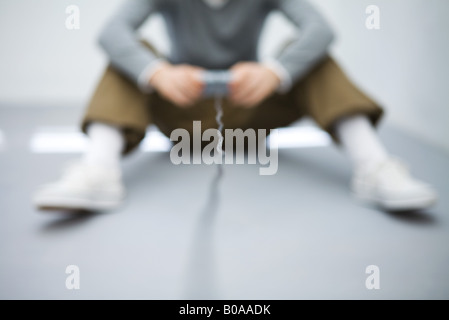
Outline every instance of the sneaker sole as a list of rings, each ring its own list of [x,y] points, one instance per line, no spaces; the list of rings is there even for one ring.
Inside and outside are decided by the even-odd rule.
[[[366,202],[377,205],[383,209],[390,211],[415,211],[419,210],[426,209],[434,205],[437,201],[437,197],[427,197],[410,199],[400,200],[382,200],[377,198],[359,194],[352,191],[352,196],[361,201]]]
[[[39,210],[44,211],[71,211],[82,212],[110,210],[118,208],[123,202],[122,200],[115,201],[107,200],[95,200],[72,198],[68,198],[48,197],[46,198],[40,198],[34,200],[34,204]]]

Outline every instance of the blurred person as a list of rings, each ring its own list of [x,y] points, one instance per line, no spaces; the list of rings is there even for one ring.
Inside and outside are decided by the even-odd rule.
[[[321,14],[307,0],[127,0],[107,23],[98,40],[109,57],[110,63],[87,109],[81,128],[90,138],[89,148],[80,161],[69,167],[60,180],[40,188],[34,198],[35,205],[40,208],[106,210],[118,207],[125,198],[120,161],[123,156],[135,149],[144,137],[148,125],[154,124],[167,136],[178,127],[191,131],[193,121],[202,121],[202,129],[216,128],[213,100],[201,98],[204,85],[200,74],[205,70],[226,69],[231,71],[233,79],[229,86],[230,94],[223,104],[225,128],[258,129],[270,129],[287,126],[304,116],[311,116],[318,125],[332,136],[334,142],[346,152],[353,164],[351,191],[357,197],[371,202],[387,210],[414,210],[427,208],[436,202],[437,194],[431,186],[414,178],[402,161],[390,155],[377,136],[375,128],[384,114],[382,107],[358,89],[348,78],[327,52],[334,38],[333,31]],[[298,36],[274,58],[260,61],[257,56],[260,35],[268,14],[275,10],[279,11],[298,28]],[[166,22],[172,49],[167,57],[160,55],[152,46],[139,40],[136,32],[152,13],[160,13]]]

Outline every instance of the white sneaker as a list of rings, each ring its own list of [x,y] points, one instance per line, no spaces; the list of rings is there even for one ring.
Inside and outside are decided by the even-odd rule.
[[[401,211],[425,209],[433,205],[437,200],[437,192],[429,185],[413,178],[410,174],[407,166],[399,160],[394,158],[390,158],[373,169],[360,169],[356,171],[352,180],[351,187],[353,194],[359,199],[373,203],[388,211]]]
[[[116,170],[97,166],[88,165],[80,162],[72,164],[68,167],[60,180],[54,183],[43,186],[37,191],[34,197],[34,203],[39,209],[46,210],[53,210],[57,209],[94,211],[109,210],[113,209],[121,205],[125,197],[125,190],[122,183],[120,170]]]

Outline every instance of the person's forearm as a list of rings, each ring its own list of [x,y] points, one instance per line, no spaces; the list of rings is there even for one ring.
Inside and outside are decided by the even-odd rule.
[[[300,30],[300,34],[281,54],[277,59],[280,64],[287,70],[293,82],[300,79],[328,53],[329,46],[335,37],[332,29],[322,15],[306,0],[275,0],[278,7]]]
[[[99,39],[100,44],[107,54],[112,65],[136,83],[142,86],[142,75],[148,67],[158,59],[152,52],[143,46],[137,37],[136,30],[141,26],[151,13],[156,10],[157,0],[128,0],[108,22],[101,33]]]

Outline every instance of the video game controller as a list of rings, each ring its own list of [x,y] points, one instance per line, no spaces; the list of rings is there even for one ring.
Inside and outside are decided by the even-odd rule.
[[[231,80],[231,72],[224,70],[214,70],[212,71],[205,71],[202,76],[202,78],[205,84],[205,87],[203,91],[203,97],[216,97],[218,96],[223,97],[229,95],[229,90],[228,85]]]

